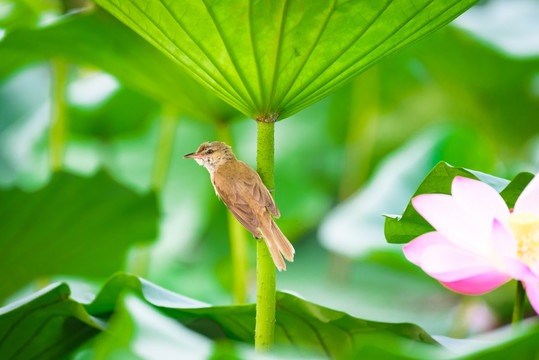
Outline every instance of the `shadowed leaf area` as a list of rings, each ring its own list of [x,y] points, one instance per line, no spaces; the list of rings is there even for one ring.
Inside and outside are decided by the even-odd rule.
[[[82,305],[69,298],[70,290],[66,284],[56,284],[48,287],[30,297],[0,309],[0,359],[29,359],[34,358],[57,359],[69,352],[104,328],[88,315]]]
[[[0,226],[2,230],[0,238],[0,273],[5,274],[0,289],[0,299],[4,298],[34,279],[59,274],[85,276],[92,278],[106,277],[116,271],[123,269],[125,254],[128,248],[136,242],[153,240],[157,233],[158,209],[155,194],[139,195],[117,183],[108,175],[102,172],[90,178],[86,178],[66,173],[55,173],[49,184],[38,191],[27,193],[18,189],[4,190],[0,191]]]

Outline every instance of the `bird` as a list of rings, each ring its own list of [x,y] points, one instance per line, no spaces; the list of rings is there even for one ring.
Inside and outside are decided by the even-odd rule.
[[[183,158],[192,158],[200,165],[205,167],[208,171],[217,196],[221,199],[234,216],[256,239],[263,238],[278,271],[286,270],[286,264],[283,257],[289,262],[293,262],[295,249],[273,220],[280,218],[280,212],[270,192],[263,183],[258,173],[247,164],[237,159],[230,146],[223,142],[203,142],[195,152],[183,156]]]

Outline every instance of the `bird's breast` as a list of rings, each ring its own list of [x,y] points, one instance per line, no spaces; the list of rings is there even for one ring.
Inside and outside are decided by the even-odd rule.
[[[211,179],[212,184],[214,188],[214,190],[218,198],[221,199],[221,197],[219,193],[218,188],[215,182],[214,177],[214,173],[210,173]]]

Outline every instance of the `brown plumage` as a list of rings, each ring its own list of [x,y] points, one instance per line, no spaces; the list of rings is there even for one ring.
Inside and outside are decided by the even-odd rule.
[[[229,146],[222,142],[211,142],[200,145],[196,152],[184,156],[184,158],[194,158],[200,165],[205,166],[210,173],[212,183],[217,194],[240,223],[257,238],[263,237],[278,271],[286,270],[286,265],[282,257],[292,262],[295,251],[292,245],[278,227],[272,217],[279,218],[280,213],[270,193],[263,183],[257,172],[243,162],[236,159]]]

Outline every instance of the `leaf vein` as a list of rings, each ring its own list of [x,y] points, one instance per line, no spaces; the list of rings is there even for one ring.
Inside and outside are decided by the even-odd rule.
[[[305,85],[299,89],[289,98],[288,102],[291,103],[296,98],[304,92],[304,90],[308,88],[314,80],[315,80],[329,68],[358,41],[363,37],[363,36],[388,8],[392,2],[391,0],[380,10],[366,27],[346,46],[337,54],[333,58],[329,63],[312,76],[310,78],[308,81],[305,81]]]
[[[278,302],[277,301],[277,305],[281,310],[286,312],[296,317],[305,323],[311,330],[314,334],[318,340],[321,346],[328,358],[332,358],[331,354],[321,335],[313,324],[312,324],[306,319],[300,315],[296,312],[293,312],[284,307],[283,305]]]
[[[227,317],[247,334],[251,337],[251,335],[254,335],[254,330],[249,329],[248,327],[244,325],[241,321],[237,319],[236,315],[232,315],[232,316]]]
[[[108,3],[115,8],[118,12],[124,15],[127,19],[131,21],[130,27],[131,27],[140,35],[146,35],[150,39],[150,43],[159,50],[175,61],[181,64],[185,67],[189,67],[184,61],[177,57],[172,53],[162,46],[154,37],[137,25],[135,21],[125,12],[119,7],[112,2]],[[224,89],[220,89],[215,86],[202,77],[198,73],[191,72],[190,76],[196,78],[198,82],[211,89],[218,94],[219,94],[230,103],[235,105],[241,108],[241,106],[237,104],[236,100],[232,98],[230,94],[226,93]],[[172,40],[165,34],[154,24],[155,28],[160,31],[162,35],[172,42]],[[194,63],[198,65],[205,71],[203,67],[195,61],[188,55],[184,53],[184,55],[190,59]],[[133,4],[137,10],[141,11],[137,6]],[[215,84],[218,85],[220,88],[220,84]]]
[[[256,67],[257,76],[259,84],[261,99],[263,99],[265,95],[265,90],[262,77],[261,71],[260,60],[258,57],[256,50],[253,33],[252,7],[251,0],[248,0],[248,21],[250,40],[251,46]]]
[[[184,55],[201,69],[205,74],[207,76],[215,81],[215,84],[214,84],[203,78],[198,74],[191,71],[191,75],[197,78],[203,84],[222,96],[225,99],[239,109],[248,110],[240,103],[239,103],[235,97],[212,77],[209,74],[209,70],[204,66],[182,50],[178,48]],[[154,45],[161,51],[182,65],[186,68],[191,68],[185,62],[160,44],[154,36],[137,25],[135,20],[131,17],[118,6],[110,2],[110,3],[131,22],[130,26],[134,27],[139,29],[139,33],[144,35],[151,39]],[[148,17],[147,18],[163,36],[174,45],[174,42],[155,21]],[[134,7],[140,12],[144,12],[131,0],[129,0]]]
[[[336,5],[336,0],[333,0],[332,7],[328,13],[320,30],[315,40],[312,45],[308,51],[307,55],[302,62],[291,78],[292,80],[286,89],[277,103],[280,105],[286,97],[288,93],[295,83],[299,75],[302,71],[315,49],[318,42],[322,36],[326,29],[330,19],[334,12]]]
[[[208,51],[204,48],[196,41],[194,37],[184,24],[168,6],[163,0],[156,0],[160,2],[170,15],[184,32],[207,58],[212,64],[217,71],[218,71],[225,81],[227,81],[229,85],[233,85],[231,80],[218,65],[216,60],[211,56],[211,51]],[[249,102],[232,86],[229,88],[234,91],[237,96],[246,103]]]
[[[343,76],[332,85],[327,87],[322,87],[318,90],[295,101],[294,105],[290,104],[291,108],[298,107],[302,107],[299,105],[303,102],[309,102],[313,98],[321,96],[320,94],[327,94],[351,78],[355,76],[355,74],[348,74],[350,75]],[[432,0],[424,6],[397,28],[383,40],[380,42],[363,56],[353,61],[340,73],[341,75],[348,71],[356,63],[375,50],[386,41],[393,36],[411,21],[420,13],[432,4],[435,0]],[[390,48],[363,66],[362,69],[366,69],[388,54],[390,54],[396,50],[394,48]],[[415,35],[417,34],[417,31],[404,38],[401,44],[406,44],[399,48],[401,48],[407,45],[406,42]],[[441,13],[444,14],[456,5],[458,0]],[[423,27],[431,23],[435,18],[428,20]]]
[[[254,95],[254,91],[251,87],[250,84],[245,75],[240,69],[241,68],[237,63],[235,57],[231,51],[225,38],[224,32],[219,24],[216,20],[213,12],[208,5],[206,0],[202,0],[207,12],[211,19],[222,41],[229,58],[233,66],[235,71],[240,79],[241,79],[242,83],[250,98],[250,105],[252,106],[252,110],[256,112],[256,106],[254,102],[255,97]]]
[[[273,106],[272,102],[275,95],[277,78],[277,74],[282,56],[281,55],[281,49],[283,40],[283,36],[289,4],[288,0],[284,0],[283,9],[281,17],[281,22],[279,28],[279,38],[276,52],[275,57],[274,69],[273,73],[272,86],[268,103],[265,107],[265,113],[267,113],[271,110],[268,108]]]

